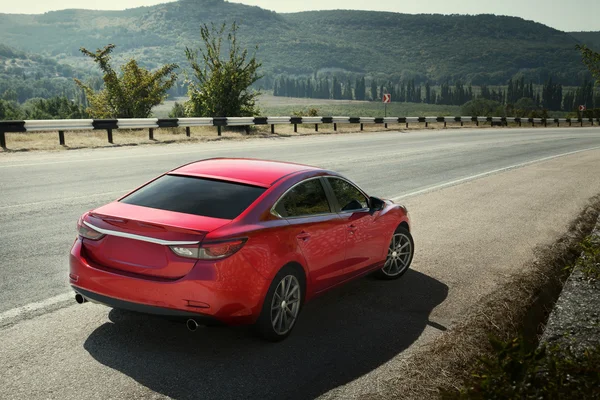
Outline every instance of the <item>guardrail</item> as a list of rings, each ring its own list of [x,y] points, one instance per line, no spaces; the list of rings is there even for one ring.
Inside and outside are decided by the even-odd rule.
[[[6,133],[42,132],[47,131],[58,132],[60,145],[65,145],[64,131],[93,130],[106,130],[108,142],[113,144],[113,130],[124,129],[149,129],[149,139],[154,139],[154,129],[163,128],[185,128],[187,137],[191,136],[191,127],[204,126],[212,126],[217,127],[218,136],[221,136],[222,128],[228,126],[239,126],[246,127],[258,125],[271,125],[271,132],[275,134],[275,125],[294,125],[294,132],[297,132],[297,126],[301,124],[314,124],[317,133],[320,124],[332,124],[335,132],[338,124],[359,124],[362,131],[365,124],[382,124],[387,128],[388,124],[406,124],[407,129],[410,123],[424,123],[426,127],[431,123],[444,123],[444,127],[449,123],[460,123],[462,127],[465,122],[478,124],[489,122],[493,125],[506,125],[510,122],[518,123],[520,127],[524,123],[535,125],[537,124],[547,126],[549,122],[558,126],[562,123],[571,125],[576,122],[582,126],[584,122],[590,122],[592,126],[596,123],[600,126],[600,118],[580,118],[576,119],[564,118],[547,119],[543,118],[495,117],[468,116],[444,117],[387,117],[383,118],[365,117],[298,117],[280,116],[276,117],[231,117],[160,119],[156,118],[138,119],[108,119],[48,120],[0,121],[0,147],[6,148]]]

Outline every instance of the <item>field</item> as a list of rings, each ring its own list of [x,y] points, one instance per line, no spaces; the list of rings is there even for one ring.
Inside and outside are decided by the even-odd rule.
[[[286,116],[301,112],[307,113],[309,109],[315,108],[320,116],[342,116],[383,117],[385,112],[383,103],[378,102],[320,99],[277,97],[267,94],[262,94],[258,102],[261,115]],[[387,116],[453,116],[460,115],[460,106],[435,105],[423,103],[392,103],[387,105]],[[154,113],[155,117],[163,118],[167,117],[175,102],[184,102],[186,97],[167,101],[162,105],[155,108]]]

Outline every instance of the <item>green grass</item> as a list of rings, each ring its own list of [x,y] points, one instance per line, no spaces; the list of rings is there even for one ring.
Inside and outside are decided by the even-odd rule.
[[[262,116],[290,116],[300,112],[307,114],[309,109],[313,108],[318,110],[318,116],[342,116],[365,117],[383,117],[385,113],[383,102],[367,102],[336,100],[304,99],[277,97],[269,95],[264,95],[259,98],[259,106]],[[413,116],[461,116],[461,106],[436,105],[421,103],[392,103],[387,105],[387,115],[392,117]],[[166,118],[175,102],[185,102],[187,98],[179,98],[167,101],[153,110],[154,117]]]
[[[302,112],[307,113],[308,109],[313,108],[318,109],[318,115],[327,116],[379,117],[383,117],[385,113],[383,104],[379,102],[357,102],[348,104],[340,103],[319,104],[303,106],[304,105],[287,105],[279,106],[275,105],[261,106],[261,110],[264,115],[291,115],[297,112]],[[395,117],[410,116],[460,116],[460,106],[435,105],[420,103],[392,103],[387,105],[387,116]]]
[[[441,397],[445,399],[554,399],[568,400],[595,399],[600,398],[600,373],[598,367],[600,360],[600,346],[589,349],[582,354],[575,354],[566,346],[556,346],[531,350],[525,340],[515,339],[506,343],[491,339],[492,345],[496,352],[494,356],[482,359],[481,363],[473,372],[470,379],[462,390],[444,392]]]

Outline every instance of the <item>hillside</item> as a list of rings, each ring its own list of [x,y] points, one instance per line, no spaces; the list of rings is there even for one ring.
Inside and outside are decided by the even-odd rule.
[[[66,10],[37,15],[14,15],[0,14],[0,35],[6,44],[87,69],[94,66],[77,51],[81,46],[93,49],[112,43],[118,45],[115,56],[118,62],[134,56],[145,66],[152,68],[164,63],[175,62],[185,67],[184,50],[185,46],[196,47],[199,43],[199,24],[210,22],[237,21],[240,25],[240,40],[249,46],[259,45],[258,57],[263,63],[263,73],[271,77],[281,73],[310,75],[318,71],[345,71],[382,77],[415,78],[419,81],[463,80],[475,84],[503,84],[516,74],[523,74],[526,79],[541,82],[551,75],[565,84],[578,84],[585,71],[574,48],[580,36],[559,31],[540,24],[518,18],[487,15],[472,16],[412,15],[393,13],[357,11],[327,11],[280,14],[259,8],[218,0],[182,0],[172,3],[121,11]]]
[[[577,40],[583,43],[597,51],[600,51],[600,32],[570,32],[571,36],[572,36]]]
[[[82,72],[68,65],[62,64],[50,58],[25,52],[0,43],[0,99],[11,100],[22,102],[30,98],[39,97],[46,98],[63,94],[72,98],[78,94],[73,80],[74,77],[82,78],[97,75],[97,73]]]

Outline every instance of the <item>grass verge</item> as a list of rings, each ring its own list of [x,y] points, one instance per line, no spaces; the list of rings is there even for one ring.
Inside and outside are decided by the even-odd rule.
[[[392,398],[415,399],[432,398],[453,395],[458,396],[472,377],[472,369],[480,360],[497,358],[499,343],[513,343],[514,337],[519,337],[517,352],[537,347],[538,337],[571,269],[565,267],[574,264],[581,254],[582,244],[594,227],[600,213],[600,196],[595,196],[576,220],[572,222],[567,233],[551,246],[536,250],[537,258],[520,273],[512,276],[470,311],[468,316],[461,323],[444,333],[428,346],[408,359],[395,378],[385,383],[380,392],[368,397],[385,399]],[[518,396],[509,398],[526,398]],[[490,341],[490,336],[496,340]]]

